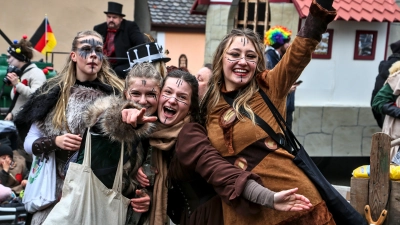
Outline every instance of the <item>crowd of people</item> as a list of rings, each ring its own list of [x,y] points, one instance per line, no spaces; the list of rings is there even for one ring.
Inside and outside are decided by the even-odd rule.
[[[62,189],[69,162],[81,164],[84,160],[86,136],[91,136],[91,168],[98,179],[109,189],[113,187],[119,161],[123,159],[123,169],[121,194],[130,200],[124,224],[169,224],[170,220],[178,224],[198,225],[210,224],[336,224],[327,206],[313,183],[293,162],[293,156],[285,150],[285,146],[274,141],[255,121],[256,116],[265,121],[279,135],[282,131],[260,94],[261,90],[266,93],[282,115],[286,115],[286,99],[296,81],[311,59],[311,55],[336,13],[332,6],[333,0],[317,0],[312,3],[305,24],[289,46],[290,36],[280,43],[271,54],[278,52],[278,59],[273,68],[269,68],[265,55],[265,45],[257,33],[248,29],[234,29],[222,39],[215,52],[212,63],[206,64],[194,76],[185,68],[165,65],[170,60],[160,52],[152,53],[151,63],[147,60],[150,49],[157,49],[158,44],[153,41],[147,42],[147,49],[141,45],[146,41],[134,22],[123,20],[122,4],[109,2],[107,14],[107,22],[94,27],[94,31],[81,31],[74,37],[66,65],[58,75],[46,81],[40,74],[23,86],[20,81],[27,73],[19,76],[13,72],[7,75],[16,93],[21,95],[7,117],[12,120],[20,131],[19,137],[23,142],[23,148],[28,154],[45,158],[54,153],[56,161],[56,201],[47,207],[31,214],[29,224],[43,224],[55,205],[62,204]],[[0,163],[2,169],[0,190],[11,181],[3,183],[3,179],[19,162],[12,164],[13,150],[3,143],[0,147]],[[17,49],[25,46],[15,45],[8,50],[9,62],[25,71],[30,67],[29,54]],[[26,174],[16,183],[24,186]],[[131,61],[123,60],[127,56],[136,55]],[[120,158],[121,145],[124,151]],[[14,197],[10,194],[4,198]],[[284,46],[283,50],[275,50]]]

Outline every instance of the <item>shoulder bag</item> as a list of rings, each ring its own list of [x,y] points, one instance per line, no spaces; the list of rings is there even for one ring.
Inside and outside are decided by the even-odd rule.
[[[130,200],[121,194],[123,166],[124,142],[121,145],[120,157],[114,183],[112,189],[108,189],[96,176],[91,169],[91,134],[89,130],[86,136],[86,141],[83,165],[71,162],[66,175],[62,192],[62,197],[59,203],[56,204],[43,224],[46,225],[69,225],[94,224],[98,225],[125,224],[127,211]]]
[[[56,169],[55,154],[56,153],[52,152],[47,155],[37,156],[33,156],[33,161],[31,166],[27,183],[22,201],[26,209],[29,213],[33,213],[46,208],[50,205],[57,200],[56,195]]]

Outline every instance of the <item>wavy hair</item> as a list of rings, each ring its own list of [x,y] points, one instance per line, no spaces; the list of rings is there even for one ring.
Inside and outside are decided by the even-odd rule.
[[[255,93],[258,92],[258,85],[256,81],[256,74],[260,73],[266,69],[265,65],[264,46],[258,34],[249,29],[234,29],[222,39],[215,52],[213,58],[213,75],[209,81],[209,88],[202,101],[202,108],[207,107],[207,110],[203,109],[201,113],[203,116],[203,112],[207,111],[207,115],[210,115],[211,111],[218,103],[221,97],[221,93],[220,91],[224,83],[223,60],[224,55],[229,47],[232,43],[234,38],[239,37],[246,37],[252,42],[255,48],[258,58],[255,74],[248,84],[239,90],[239,92],[233,103],[233,107],[239,119],[243,119],[243,116],[239,109],[242,107],[249,116],[253,123],[255,123],[254,114],[249,104]]]
[[[65,65],[62,71],[56,76],[48,80],[47,87],[41,94],[47,94],[49,91],[58,86],[60,89],[60,93],[59,98],[55,107],[55,115],[52,122],[55,128],[62,129],[64,124],[68,129],[66,117],[65,113],[67,105],[68,100],[70,96],[71,87],[75,85],[76,79],[76,65],[77,63],[72,60],[70,56],[69,56]],[[111,68],[106,58],[102,58],[102,65],[97,75],[100,82],[110,85],[113,89],[115,94],[122,93],[124,89],[124,85],[123,80],[119,79],[115,73]],[[98,33],[94,31],[89,30],[78,32],[73,40],[71,50],[72,52],[77,50],[77,46],[79,45],[79,39],[89,36],[93,36],[97,37],[102,41],[102,36]]]

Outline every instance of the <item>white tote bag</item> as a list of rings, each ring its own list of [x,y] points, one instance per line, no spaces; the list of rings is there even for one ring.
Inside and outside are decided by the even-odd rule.
[[[57,203],[48,216],[43,225],[90,225],[94,224],[99,225],[125,225],[127,209],[131,199],[124,197],[121,193],[123,166],[123,158],[124,144],[122,143],[120,158],[114,182],[112,189],[108,189],[95,175],[92,171],[91,166],[91,134],[89,130],[87,133],[83,165],[71,162],[66,175],[62,191],[62,197],[59,203]]]
[[[26,211],[33,213],[39,210],[41,210],[47,207],[56,201],[56,171],[55,152],[48,153],[48,160],[43,156],[34,156],[27,183],[22,201],[25,207]]]

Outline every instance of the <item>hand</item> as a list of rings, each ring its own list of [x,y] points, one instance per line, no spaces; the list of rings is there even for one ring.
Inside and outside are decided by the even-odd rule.
[[[24,179],[24,180],[21,181],[21,183],[22,187],[26,187],[27,182],[28,181]]]
[[[149,210],[150,200],[150,196],[143,190],[136,190],[136,195],[140,197],[131,199],[131,205],[134,211],[136,212],[143,213],[148,211]]]
[[[19,82],[19,77],[15,74],[17,73],[12,72],[14,73],[8,73],[7,75],[7,79],[11,82],[12,86],[14,86],[18,84]]]
[[[130,108],[132,109],[123,109],[121,113],[122,117],[122,121],[128,124],[131,124],[133,127],[137,127],[137,124],[143,124],[147,122],[155,122],[157,119],[157,117],[153,116],[144,116],[146,111],[146,109],[145,108],[139,109],[141,110]]]
[[[1,162],[2,167],[5,172],[9,172],[9,169],[12,161],[10,157],[11,156],[5,155],[7,156],[2,156],[1,159],[0,164]]]
[[[12,113],[8,113],[6,117],[5,116],[4,120],[11,121],[13,117]]]
[[[296,89],[298,85],[292,85],[289,91],[289,93],[291,93],[295,91],[296,91]]]
[[[305,196],[294,193],[298,190],[298,188],[294,188],[292,189],[286,190],[278,192],[274,194],[274,209],[281,211],[296,211],[309,210],[312,205],[308,198],[305,197]]]
[[[139,183],[141,187],[147,187],[151,184],[150,183],[147,177],[144,173],[142,169],[142,168],[141,166],[138,170],[137,175],[136,173],[136,178]]]
[[[74,151],[79,150],[82,140],[82,138],[78,135],[68,133],[63,135],[55,137],[55,142],[58,147],[64,150]]]

